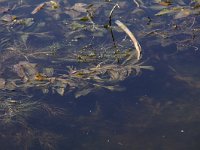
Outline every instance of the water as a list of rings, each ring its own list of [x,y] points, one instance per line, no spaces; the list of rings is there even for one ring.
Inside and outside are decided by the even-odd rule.
[[[199,16],[194,14],[178,19],[174,19],[174,14],[159,16],[154,15],[160,11],[152,8],[161,6],[152,1],[148,1],[143,4],[139,1],[140,7],[138,9],[133,1],[118,2],[120,8],[115,8],[112,15],[112,22],[114,38],[117,49],[114,45],[111,30],[105,28],[109,23],[109,13],[117,1],[108,2],[100,1],[95,2],[86,0],[77,5],[81,1],[58,1],[60,7],[55,9],[49,4],[32,16],[31,12],[40,2],[30,1],[16,1],[10,2],[6,1],[0,1],[0,7],[5,8],[10,7],[10,11],[0,11],[1,18],[5,15],[17,15],[16,21],[1,21],[0,27],[1,51],[0,69],[1,73],[0,88],[0,137],[1,149],[7,150],[14,149],[40,150],[63,149],[80,150],[127,150],[131,149],[138,150],[198,150],[200,146],[200,126],[199,117],[200,105],[199,58],[200,54],[198,49],[199,31]],[[120,20],[134,33],[142,47],[142,59],[138,62],[148,66],[153,66],[154,70],[143,69],[137,74],[133,71],[131,75],[121,74],[124,70],[117,72],[126,57],[133,45],[128,36],[114,24],[114,20]],[[108,64],[116,68],[113,76],[119,80],[109,79],[109,73],[95,75],[91,70],[98,66],[103,67]],[[165,8],[168,9],[180,4],[184,9],[188,8],[189,3],[180,0]],[[44,68],[54,71],[53,75],[44,71]],[[87,21],[80,21],[81,18],[88,17],[92,17]],[[22,23],[15,23],[21,19],[27,21]],[[27,18],[33,18],[33,20],[28,23]],[[16,74],[16,67],[20,68]],[[125,67],[129,66],[129,60]],[[71,73],[69,67],[73,67]]]

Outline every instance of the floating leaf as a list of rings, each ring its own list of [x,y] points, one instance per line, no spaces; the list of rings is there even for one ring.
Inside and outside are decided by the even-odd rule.
[[[107,89],[111,91],[124,91],[125,89],[125,88],[118,85],[113,85],[115,86],[102,86],[102,87]]]
[[[62,96],[64,95],[65,89],[67,85],[66,84],[65,82],[64,84],[64,80],[54,80],[53,84],[53,88],[52,89],[54,93],[55,91]]]
[[[35,80],[37,81],[41,81],[46,80],[46,77],[39,73],[38,72],[35,76]]]
[[[148,7],[154,10],[160,10],[167,9],[167,6],[155,5],[151,5],[153,6]]]
[[[71,29],[74,30],[76,30],[81,29],[87,27],[85,25],[75,22],[74,21],[71,25]]]
[[[39,12],[41,10],[46,6],[46,2],[44,2],[40,4],[31,12],[31,14],[35,14]]]
[[[44,88],[43,87],[42,92],[45,94],[49,93],[49,89]]]
[[[174,19],[178,19],[186,17],[190,15],[191,14],[191,10],[189,9],[182,9],[180,12],[175,15]]]
[[[5,89],[10,90],[11,90],[11,91],[16,89],[17,86],[16,85],[13,81],[7,81],[5,87]]]
[[[6,13],[11,9],[8,7],[0,7],[0,14],[2,13]]]
[[[181,7],[175,7],[168,9],[164,9],[154,15],[157,16],[161,16],[166,14],[170,14],[178,12],[182,9],[184,8]]]
[[[10,22],[14,21],[17,17],[14,15],[7,14],[1,17],[2,22],[3,21],[6,22]]]
[[[85,17],[80,18],[80,21],[89,21],[89,19],[86,15]]]
[[[75,5],[70,8],[72,9],[79,12],[87,12],[87,7],[86,9],[87,4],[83,3],[76,3]]]
[[[5,87],[6,82],[5,79],[1,78],[0,79],[0,89],[4,89]]]
[[[59,87],[61,88],[56,88],[56,92],[62,96],[64,95],[65,89],[64,87]]]
[[[29,27],[30,26],[34,23],[34,19],[32,18],[26,18],[22,19],[17,19],[19,20],[15,19],[14,22],[15,24],[22,25]]]
[[[92,93],[92,88],[87,88],[76,92],[75,94],[75,98],[79,98],[80,96],[84,96],[90,93],[91,91]]]
[[[172,2],[170,1],[162,2],[162,1],[157,4],[159,4],[163,6],[167,6],[172,5]]]
[[[43,72],[47,77],[52,77],[54,73],[54,69],[52,68],[45,68],[44,67]]]
[[[27,34],[22,34],[21,37],[20,37],[23,42],[26,43],[28,38],[29,38],[29,35]]]
[[[59,8],[59,4],[58,3],[54,1],[50,1],[49,4],[51,5],[52,9],[56,9]]]
[[[29,80],[35,79],[35,75],[38,74],[37,67],[36,69],[36,64],[27,62],[26,61],[22,61],[17,64],[13,66],[14,70],[18,75],[19,77],[23,79],[24,83],[25,82]]]

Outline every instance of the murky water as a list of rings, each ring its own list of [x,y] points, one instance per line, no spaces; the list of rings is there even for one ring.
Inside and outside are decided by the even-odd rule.
[[[65,149],[78,150],[131,150],[198,150],[200,146],[200,95],[199,42],[199,2],[192,1],[190,2],[181,0],[174,2],[154,0],[143,2],[139,0],[135,1],[91,1],[87,0],[77,1],[34,1],[30,0],[24,1],[11,1],[1,0],[0,5],[0,48],[1,52],[0,59],[0,137],[1,149],[8,150],[12,149],[21,150],[61,150]],[[121,20],[134,34],[142,48],[142,57],[138,60],[132,54],[134,46],[128,35],[115,24],[115,20]],[[163,9],[169,11],[163,14]]]

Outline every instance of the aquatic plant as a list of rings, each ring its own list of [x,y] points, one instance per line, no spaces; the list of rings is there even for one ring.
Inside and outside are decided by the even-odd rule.
[[[28,118],[32,116],[37,113],[46,114],[50,117],[60,116],[64,116],[64,110],[60,108],[58,108],[52,105],[46,104],[42,102],[35,101],[31,101],[28,99],[14,100],[16,99],[2,97],[0,101],[0,122],[1,120],[0,126],[4,126],[4,127],[8,126],[12,126],[19,125],[26,128],[28,124]],[[13,95],[13,97],[16,97],[16,95]]]

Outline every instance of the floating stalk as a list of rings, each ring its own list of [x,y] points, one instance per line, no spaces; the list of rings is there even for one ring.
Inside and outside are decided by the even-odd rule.
[[[142,52],[141,47],[139,43],[133,34],[126,26],[127,25],[124,25],[121,21],[117,20],[114,22],[129,36],[133,43],[136,49],[137,55],[137,59],[138,61],[141,57],[141,50]]]

